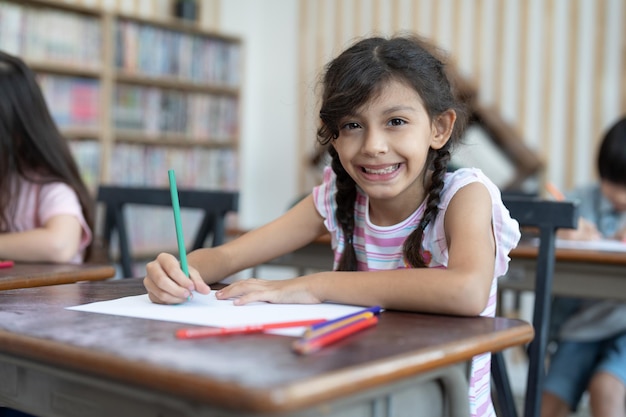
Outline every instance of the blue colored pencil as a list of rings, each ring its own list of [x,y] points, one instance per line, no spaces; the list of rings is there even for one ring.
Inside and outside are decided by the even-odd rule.
[[[315,325],[311,326],[309,330],[313,331],[323,327],[329,326],[342,321],[352,318],[352,317],[361,315],[365,313],[371,312],[372,314],[377,315],[381,313],[383,307],[377,306],[373,306],[344,316]]]

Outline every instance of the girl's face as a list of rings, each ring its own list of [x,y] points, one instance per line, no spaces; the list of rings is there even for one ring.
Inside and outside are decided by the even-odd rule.
[[[625,186],[604,180],[601,180],[601,191],[606,198],[611,202],[616,211],[621,212],[626,212],[626,186]]]
[[[456,116],[454,110],[449,110],[431,121],[418,93],[407,84],[393,79],[381,88],[381,92],[352,114],[343,119],[340,124],[339,137],[332,142],[344,168],[359,186],[370,197],[370,202],[393,199],[395,203],[412,206],[411,212],[416,209],[424,198],[424,186],[425,166],[429,149],[439,149],[448,141]]]

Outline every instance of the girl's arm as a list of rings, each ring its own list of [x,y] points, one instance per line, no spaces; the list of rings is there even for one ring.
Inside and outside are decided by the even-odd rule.
[[[615,239],[620,240],[624,242],[626,242],[626,227],[625,227],[617,231],[614,237]]]
[[[314,303],[328,301],[360,305],[378,305],[390,309],[472,316],[479,315],[487,305],[495,267],[495,240],[492,227],[492,202],[488,191],[483,184],[473,183],[459,190],[452,199],[445,214],[444,224],[449,252],[448,269],[426,268],[368,272],[324,272],[282,281],[248,280],[236,282],[218,292],[218,299],[237,297],[234,304],[244,304],[255,301],[265,301],[279,303]]]
[[[83,230],[79,221],[74,215],[64,214],[51,217],[42,227],[21,232],[7,233],[0,234],[0,258],[8,259],[25,262],[44,262],[63,263],[71,261],[79,250]]]
[[[312,195],[309,195],[279,218],[268,224],[247,233],[233,240],[215,248],[204,248],[193,251],[188,256],[190,279],[186,277],[180,268],[179,261],[171,254],[162,253],[146,267],[147,275],[143,281],[152,302],[167,304],[179,303],[189,298],[194,290],[205,294],[211,291],[207,284],[220,281],[237,272],[263,263],[291,252],[309,243],[326,232],[322,218],[315,208]]]

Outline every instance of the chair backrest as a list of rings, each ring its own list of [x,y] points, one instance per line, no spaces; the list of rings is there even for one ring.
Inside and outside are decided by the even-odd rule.
[[[124,215],[123,207],[128,204],[152,206],[172,206],[171,195],[169,188],[155,188],[112,186],[101,185],[98,189],[97,201],[104,204],[105,212],[104,216],[103,239],[108,248],[113,231],[117,229],[120,252],[120,261],[124,277],[132,277],[132,259]],[[203,247],[208,236],[212,234],[212,240],[208,246],[216,246],[224,242],[225,236],[225,218],[228,213],[238,211],[239,192],[179,189],[178,190],[180,208],[196,208],[204,211],[204,218],[196,234],[191,250]]]
[[[535,290],[535,297],[532,323],[535,331],[535,337],[528,348],[529,362],[528,375],[524,405],[524,417],[540,416],[541,398],[545,373],[544,364],[548,335],[550,315],[550,304],[555,257],[555,249],[556,231],[561,228],[576,228],[578,219],[578,207],[575,202],[567,201],[550,201],[533,198],[514,196],[503,196],[503,202],[508,209],[512,217],[518,221],[521,227],[531,227],[537,229],[539,233],[539,245],[536,263]],[[493,355],[492,364],[492,373],[496,390],[497,400],[500,410],[505,417],[517,416],[502,353],[498,352]]]

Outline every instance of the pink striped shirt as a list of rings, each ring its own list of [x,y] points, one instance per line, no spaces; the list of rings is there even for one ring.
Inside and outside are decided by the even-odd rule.
[[[481,315],[494,317],[496,306],[497,278],[505,274],[508,268],[510,250],[516,246],[520,238],[519,225],[509,214],[501,199],[500,190],[480,170],[473,168],[462,168],[446,175],[439,205],[439,212],[434,222],[426,227],[422,246],[429,268],[446,268],[448,263],[448,251],[444,227],[445,212],[452,198],[459,189],[473,182],[479,182],[487,187],[492,200],[492,222],[496,246],[495,265],[489,300]],[[398,224],[390,226],[376,226],[369,221],[368,208],[368,197],[358,188],[355,206],[355,231],[353,239],[356,253],[358,271],[374,271],[407,268],[408,264],[402,253],[402,245],[410,233],[415,230],[424,214],[425,201],[406,219]],[[317,209],[324,219],[324,223],[331,235],[332,245],[335,255],[335,268],[344,250],[343,233],[334,215],[337,206],[334,198],[336,191],[336,177],[331,168],[327,167],[324,172],[324,179],[322,184],[314,188],[313,195]],[[471,416],[495,416],[490,393],[490,352],[473,357],[470,375],[470,386],[469,395]]]

